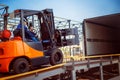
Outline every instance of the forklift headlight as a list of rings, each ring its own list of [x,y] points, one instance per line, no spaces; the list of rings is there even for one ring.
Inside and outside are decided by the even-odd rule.
[[[3,55],[4,54],[4,50],[0,48],[0,55]]]

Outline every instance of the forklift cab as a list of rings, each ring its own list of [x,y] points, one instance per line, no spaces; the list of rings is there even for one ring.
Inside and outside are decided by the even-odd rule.
[[[35,49],[40,50],[45,50],[55,48],[55,41],[54,37],[55,39],[54,35],[55,31],[54,20],[53,13],[52,9],[46,9],[42,11],[27,10],[19,9],[17,10],[15,10],[14,13],[15,17],[18,17],[20,21],[21,27],[21,29],[18,29],[21,31],[15,31],[16,29],[14,30],[14,34],[15,36],[19,34],[17,33],[21,33],[18,35],[21,36],[22,40],[24,41],[30,46]],[[25,27],[24,22],[24,18],[27,22],[27,31],[29,30],[30,23],[32,23],[32,25],[34,28],[34,33],[38,36],[34,38],[37,38],[37,41],[34,41],[27,38],[26,35],[28,35],[28,31],[27,33],[26,31],[24,27]]]

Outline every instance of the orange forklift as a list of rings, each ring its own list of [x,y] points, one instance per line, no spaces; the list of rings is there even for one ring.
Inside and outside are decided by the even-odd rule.
[[[64,40],[62,42],[61,35],[60,30],[55,29],[53,12],[52,9],[47,9],[40,11],[32,10],[18,9],[14,11],[14,18],[17,18],[18,21],[20,21],[21,27],[22,28],[16,31],[16,29],[13,29],[13,31],[9,30],[7,26],[8,24],[8,18],[10,14],[9,15],[6,10],[6,12],[4,15],[4,25],[2,30],[1,31],[1,35],[0,40],[1,38],[0,47],[0,72],[13,72],[17,74],[29,71],[31,68],[32,67],[45,64],[49,64],[54,65],[59,64],[63,62],[63,56],[62,51],[58,48],[67,44],[64,36]],[[29,27],[29,22],[32,23],[35,29],[34,32],[36,32],[38,41],[34,41],[27,38],[26,36],[27,34],[24,27],[24,19],[27,20],[27,24]],[[61,31],[64,34],[65,36],[64,31]]]

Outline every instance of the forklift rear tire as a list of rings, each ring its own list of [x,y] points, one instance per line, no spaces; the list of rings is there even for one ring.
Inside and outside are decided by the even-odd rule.
[[[61,50],[60,49],[57,49],[53,50],[53,51],[50,57],[50,64],[53,65],[59,64],[63,62],[63,55]]]
[[[15,61],[13,64],[13,67],[14,73],[18,74],[21,73],[29,71],[30,67],[29,69],[29,65],[28,61],[24,58],[19,58],[16,60]]]

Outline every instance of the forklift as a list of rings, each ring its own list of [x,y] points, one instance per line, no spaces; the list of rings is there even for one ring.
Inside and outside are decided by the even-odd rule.
[[[12,14],[20,23],[22,28],[18,29],[17,28],[12,31],[8,30],[7,26],[8,22],[8,18],[11,14],[8,14],[7,11],[5,15],[4,13],[4,27],[2,31],[1,29],[1,34],[0,40],[1,38],[0,47],[0,72],[13,72],[16,74],[22,73],[31,70],[32,67],[47,64],[56,65],[62,63],[63,61],[63,54],[59,47],[65,46],[67,45],[66,42],[63,42],[61,38],[61,32],[65,33],[64,32],[55,28],[54,20],[53,11],[52,9],[45,9],[41,11],[34,10],[18,9],[12,13]],[[27,22],[27,26],[31,25],[28,23],[32,23],[35,29],[34,28],[34,32],[36,32],[37,37],[36,37],[38,41],[34,41],[29,38],[25,37],[29,34],[25,31],[24,24],[23,25],[25,19]],[[11,35],[11,34],[13,34],[12,38]],[[63,40],[65,41],[67,40]]]

